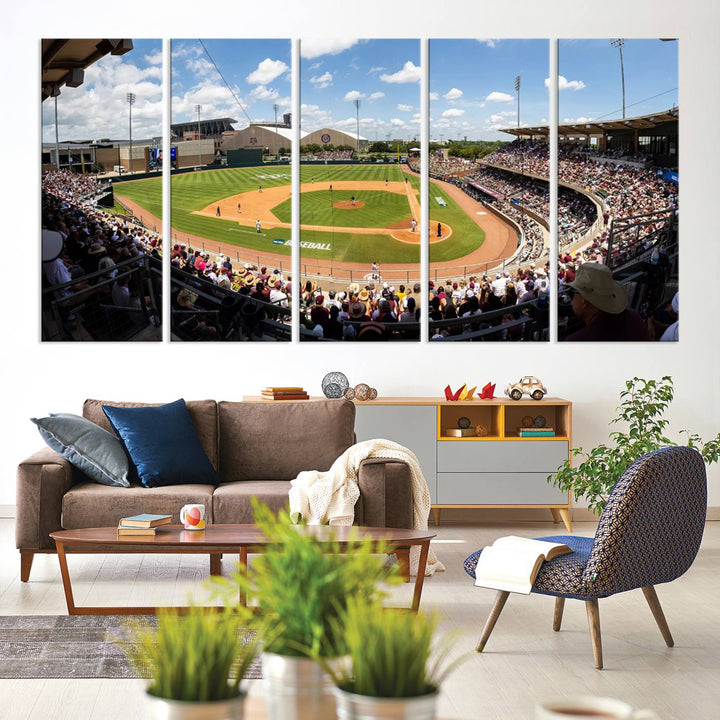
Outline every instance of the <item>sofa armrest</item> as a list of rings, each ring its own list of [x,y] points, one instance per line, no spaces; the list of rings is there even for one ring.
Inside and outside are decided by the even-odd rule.
[[[80,474],[69,462],[49,448],[44,448],[20,463],[17,470],[16,491],[16,547],[21,550],[29,549],[33,550],[54,549],[54,544],[48,534],[62,528],[61,523],[62,501],[64,495],[72,486]]]
[[[358,475],[358,482],[362,507],[361,517],[357,520],[365,526],[409,528],[413,528],[413,506],[412,483],[410,468],[405,462],[380,458],[369,458],[361,462]]]

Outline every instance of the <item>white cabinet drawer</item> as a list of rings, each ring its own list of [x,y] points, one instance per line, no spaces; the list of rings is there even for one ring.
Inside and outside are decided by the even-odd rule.
[[[560,490],[546,481],[548,473],[540,472],[472,473],[468,472],[460,473],[445,472],[437,474],[437,504],[480,505],[519,505],[568,504],[568,493]]]
[[[526,472],[530,470],[545,473],[555,472],[564,460],[568,459],[568,440],[528,441],[473,441],[438,441],[437,472]]]

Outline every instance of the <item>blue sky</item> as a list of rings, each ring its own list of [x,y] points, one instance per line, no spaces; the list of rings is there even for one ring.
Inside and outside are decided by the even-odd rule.
[[[513,140],[512,135],[498,132],[499,128],[515,127],[517,123],[517,94],[514,87],[515,77],[520,75],[520,125],[548,124],[549,118],[548,92],[545,82],[549,75],[549,41],[540,39],[431,39],[429,43],[430,135],[432,141],[464,139],[475,140]]]
[[[291,112],[291,43],[289,39],[243,39],[207,40],[172,40],[172,123],[196,120],[195,104],[201,104],[201,119],[229,117],[237,120],[236,129],[246,128],[249,122],[274,121],[273,105],[278,104],[278,121],[284,112]]]
[[[63,87],[57,100],[59,136],[60,141],[79,140],[96,140],[101,138],[126,139],[129,134],[129,107],[126,97],[128,92],[132,92],[137,96],[132,111],[133,138],[148,138],[162,135],[162,44],[160,40],[133,40],[133,50],[121,56],[106,56],[85,70],[84,83],[77,88]],[[42,105],[42,142],[55,142],[54,99],[49,97]]]
[[[355,98],[360,100],[360,135],[370,140],[405,139],[409,140],[420,137],[420,40],[396,39],[309,39],[300,40],[301,64],[301,126],[303,131],[309,132],[325,127],[343,130],[355,137],[357,124]]]
[[[559,40],[558,60],[559,70],[559,122],[580,122],[589,120],[622,118],[622,91],[620,57],[619,49],[610,45],[610,39]],[[667,42],[656,39],[633,39],[627,38],[623,47],[623,60],[625,80],[626,117],[640,116],[668,109],[678,104],[678,41]]]

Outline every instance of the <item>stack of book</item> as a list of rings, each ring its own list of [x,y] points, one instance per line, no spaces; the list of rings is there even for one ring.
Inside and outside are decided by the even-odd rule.
[[[477,432],[474,426],[473,428],[449,428],[443,431],[443,435],[450,437],[473,437],[477,436]]]
[[[554,437],[555,433],[554,428],[550,427],[519,427],[518,432],[520,437]]]
[[[121,519],[118,526],[118,535],[156,535],[156,527],[170,523],[172,519],[172,515],[162,515],[146,513],[127,517]]]
[[[309,399],[309,396],[303,387],[266,387],[261,392],[262,398],[266,400],[304,400]]]

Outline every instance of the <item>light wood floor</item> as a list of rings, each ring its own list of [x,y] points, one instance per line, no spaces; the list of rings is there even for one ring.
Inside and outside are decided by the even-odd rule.
[[[581,602],[567,601],[562,632],[552,632],[553,598],[511,595],[484,653],[474,654],[444,683],[438,711],[441,718],[476,718],[486,720],[531,719],[537,699],[556,695],[589,694],[612,696],[656,711],[663,720],[716,720],[720,714],[720,522],[708,522],[701,551],[690,571],[676,582],[657,588],[676,646],[667,649],[640,590],[599,601],[605,670],[594,670],[585,610]],[[433,548],[448,570],[426,580],[421,609],[441,612],[443,631],[459,632],[458,653],[471,653],[491,606],[495,592],[474,587],[461,565],[467,554],[505,534],[517,534],[530,537],[563,532],[549,521],[519,524],[441,525]],[[198,556],[72,556],[69,561],[78,603],[103,604],[181,603],[205,575],[207,560]],[[142,681],[85,680],[0,680],[0,717],[4,720],[143,720]],[[30,583],[19,582],[19,558],[14,546],[13,520],[0,520],[0,614],[62,614],[66,612],[56,556],[36,556]],[[593,535],[593,523],[576,523],[575,533]],[[397,603],[410,596],[410,587],[404,585],[393,599]],[[262,694],[262,681],[251,682],[250,693]]]

